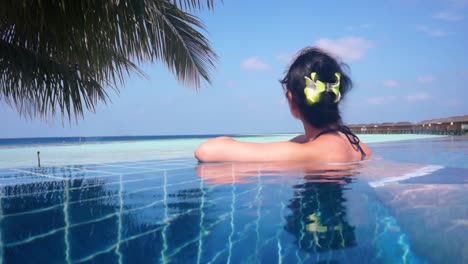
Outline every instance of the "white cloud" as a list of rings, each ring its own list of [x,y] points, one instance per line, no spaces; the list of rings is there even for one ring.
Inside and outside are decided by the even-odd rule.
[[[397,87],[399,85],[398,81],[391,79],[387,80],[385,80],[383,81],[383,85],[387,87]]]
[[[420,76],[417,78],[417,82],[420,83],[426,84],[433,83],[435,79],[435,77],[431,75],[428,75],[424,76]]]
[[[265,71],[269,69],[270,69],[270,65],[262,61],[257,57],[251,57],[246,59],[241,63],[241,67],[244,69],[254,71]]]
[[[411,94],[406,96],[406,100],[410,102],[423,101],[425,101],[431,98],[431,95],[425,92],[418,92],[420,93]]]
[[[373,47],[372,43],[368,40],[364,38],[358,37],[343,37],[345,38],[332,39],[326,38],[322,38],[315,42],[315,45],[340,57],[345,60],[352,61],[361,59],[368,50]]]
[[[452,22],[456,21],[460,21],[464,19],[464,17],[455,13],[448,11],[441,11],[443,12],[439,12],[433,15],[433,18],[440,20],[446,21],[450,21]]]
[[[366,102],[369,104],[378,105],[382,105],[392,103],[396,98],[396,96],[379,96],[375,97],[370,97],[366,99]]]
[[[425,25],[417,25],[416,28],[419,31],[424,33],[429,36],[434,37],[443,37],[447,35],[448,35],[445,31],[435,28],[429,27]]]

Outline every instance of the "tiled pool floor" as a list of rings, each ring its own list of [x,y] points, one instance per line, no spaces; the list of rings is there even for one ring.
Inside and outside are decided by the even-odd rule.
[[[315,171],[277,171],[252,167],[240,173],[238,164],[212,164],[198,165],[195,159],[178,159],[68,166],[0,169],[0,257],[6,263],[103,263],[249,263],[253,262],[272,263],[318,263],[322,262],[371,263],[424,263],[428,258],[423,254],[413,252],[413,233],[400,225],[399,218],[407,222],[418,212],[409,215],[388,206],[380,198],[389,196],[390,204],[413,210],[409,204],[395,197],[405,197],[399,190],[407,190],[419,183],[406,179],[407,183],[403,189],[394,184],[375,189],[359,177],[359,171]],[[460,199],[460,190],[453,189],[453,197]],[[427,219],[417,216],[421,226]],[[440,178],[432,175],[431,183]]]

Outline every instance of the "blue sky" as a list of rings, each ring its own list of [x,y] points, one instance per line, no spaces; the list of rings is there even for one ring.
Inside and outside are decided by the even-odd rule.
[[[214,11],[202,11],[197,13],[204,22],[208,31],[207,35],[220,58],[213,73],[213,85],[203,85],[199,92],[180,85],[162,64],[141,65],[148,78],[141,78],[135,75],[129,76],[125,87],[121,87],[119,95],[111,94],[112,103],[98,106],[96,113],[86,113],[85,118],[77,123],[62,123],[60,118],[45,120],[32,120],[19,116],[15,110],[0,101],[0,138],[16,137],[138,135],[203,134],[263,133],[298,132],[302,129],[301,124],[290,116],[279,81],[295,52],[306,46],[317,45],[333,53],[349,64],[355,86],[341,105],[345,123],[405,121],[414,122],[432,118],[468,114],[468,90],[466,86],[468,79],[468,0],[309,1],[273,1],[225,0],[223,4],[219,3]]]

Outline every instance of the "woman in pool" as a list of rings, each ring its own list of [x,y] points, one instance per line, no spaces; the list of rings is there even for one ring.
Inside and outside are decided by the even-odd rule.
[[[251,162],[278,161],[306,161],[329,162],[350,162],[363,160],[369,158],[371,152],[364,143],[360,142],[359,138],[352,133],[349,128],[343,125],[339,110],[339,104],[352,86],[350,78],[343,72],[342,65],[331,56],[318,48],[313,47],[303,49],[292,64],[281,82],[284,88],[291,113],[294,117],[302,122],[305,133],[285,142],[257,143],[241,142],[229,137],[220,137],[209,140],[199,146],[195,153],[195,157],[202,162],[217,162],[228,161]]]

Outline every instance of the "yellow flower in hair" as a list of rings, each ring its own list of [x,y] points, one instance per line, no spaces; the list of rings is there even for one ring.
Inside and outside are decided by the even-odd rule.
[[[341,75],[340,73],[334,73],[337,81],[334,83],[325,83],[319,80],[318,79],[316,72],[312,72],[310,78],[306,76],[305,77],[306,88],[305,86],[304,91],[306,98],[306,102],[310,105],[312,105],[319,102],[321,93],[325,91],[334,93],[336,98],[334,102],[337,103],[341,98],[341,94],[339,90]]]

